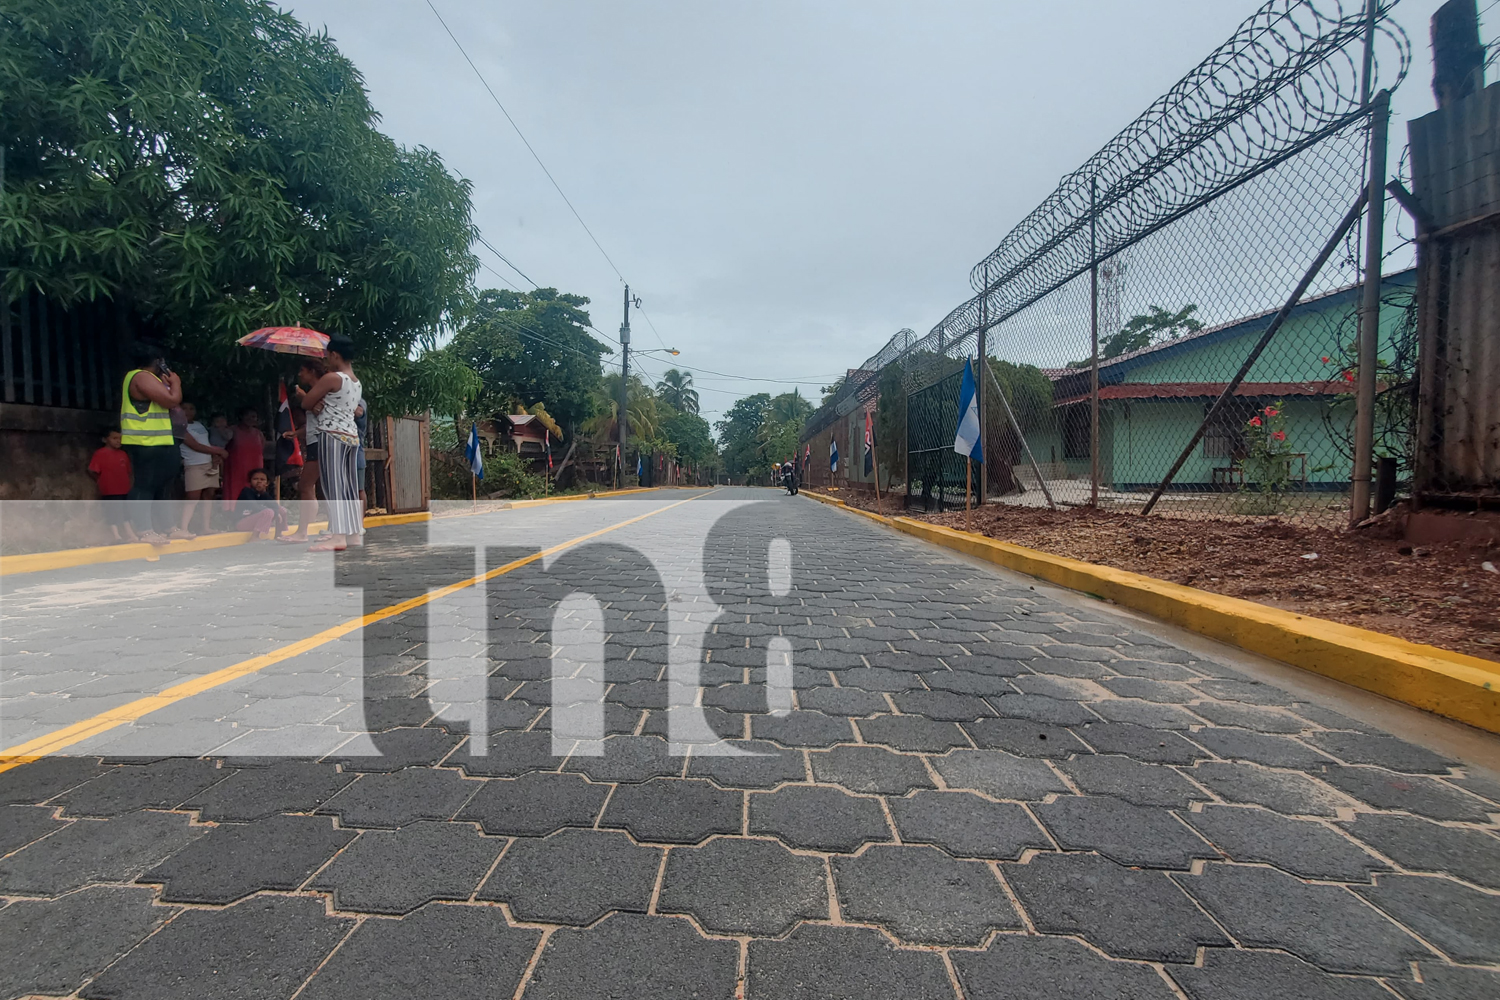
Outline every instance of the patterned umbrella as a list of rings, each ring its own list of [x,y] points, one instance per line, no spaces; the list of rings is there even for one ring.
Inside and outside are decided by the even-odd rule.
[[[237,340],[237,345],[264,349],[279,353],[323,357],[330,339],[328,335],[308,328],[296,327],[270,327],[259,329]]]

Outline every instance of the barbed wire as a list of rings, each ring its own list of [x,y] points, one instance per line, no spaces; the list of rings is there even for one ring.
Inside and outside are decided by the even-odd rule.
[[[858,368],[808,422],[806,435],[816,434],[871,395],[880,372],[891,363],[917,355],[949,358],[972,354],[980,325],[990,330],[1053,293],[1098,264],[1365,118],[1363,67],[1367,23],[1364,3],[1353,0],[1268,0],[1235,33],[1078,169],[1071,173],[970,272],[975,295],[955,308],[922,337],[904,328]],[[1388,17],[1394,2],[1378,9],[1369,92],[1396,87],[1410,70],[1411,45],[1404,31]],[[905,383],[909,392],[952,366],[938,364],[924,377],[908,371]]]

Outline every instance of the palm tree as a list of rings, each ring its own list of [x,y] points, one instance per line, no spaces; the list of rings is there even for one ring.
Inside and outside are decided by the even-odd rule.
[[[692,387],[692,374],[672,368],[666,371],[656,387],[660,399],[678,412],[696,415],[699,411],[699,395]]]

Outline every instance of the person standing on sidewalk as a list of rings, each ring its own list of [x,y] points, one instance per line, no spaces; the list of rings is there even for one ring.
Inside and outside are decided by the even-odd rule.
[[[128,495],[128,519],[141,540],[153,544],[165,544],[169,537],[156,529],[153,517],[167,527],[173,538],[192,537],[172,523],[171,511],[166,503],[180,466],[180,452],[174,437],[169,410],[180,405],[183,397],[180,377],[167,366],[163,350],[154,344],[139,342],[131,351],[133,366],[124,376],[120,409],[123,448],[130,457],[133,473],[133,484]]]
[[[306,395],[302,405],[316,415],[319,438],[319,478],[329,509],[329,539],[309,547],[309,551],[341,551],[349,545],[362,545],[363,512],[360,508],[357,466],[360,443],[355,414],[363,401],[361,384],[354,374],[351,364],[356,348],[348,336],[331,336],[327,349],[326,372]]]
[[[202,528],[199,534],[210,533],[211,495],[220,486],[221,462],[229,456],[226,448],[213,446],[210,442],[209,430],[197,418],[195,404],[185,401],[181,407],[185,416],[184,433],[180,446],[184,475],[185,499],[179,528],[191,538],[191,524],[194,512],[202,506]]]

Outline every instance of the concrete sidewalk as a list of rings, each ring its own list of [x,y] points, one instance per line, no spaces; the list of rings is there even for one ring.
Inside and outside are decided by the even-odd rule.
[[[29,733],[84,720],[165,658],[174,677],[198,676],[288,639],[592,533],[606,532],[472,586],[483,620],[450,629],[449,606],[435,600],[149,714],[107,740],[0,772],[0,998],[34,995],[123,998],[483,996],[586,1000],[609,997],[891,1000],[1110,997],[1137,999],[1500,997],[1500,782],[1482,766],[1500,759],[1500,741],[1476,733],[1473,760],[1387,735],[1351,702],[1346,711],[1269,682],[1254,659],[1061,595],[815,504],[753,490],[718,490],[671,509],[685,494],[556,506],[390,529],[357,560],[281,568],[277,586],[217,606],[213,647],[193,632],[196,595],[123,593],[111,604],[84,569],[35,576],[4,594],[0,726],[24,718]],[[600,734],[553,702],[554,643],[571,656],[590,633],[553,614],[583,592],[598,600],[606,670]],[[708,739],[683,741],[683,703],[671,694],[690,661]],[[478,682],[486,746],[473,746],[474,711],[458,711]],[[235,564],[204,552],[194,572],[231,574]],[[167,623],[131,611],[189,609]],[[335,744],[288,756],[314,734]],[[269,602],[300,606],[288,625]]]

